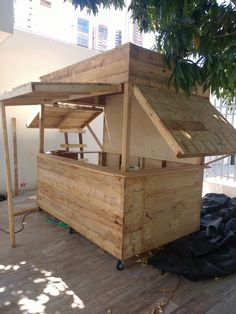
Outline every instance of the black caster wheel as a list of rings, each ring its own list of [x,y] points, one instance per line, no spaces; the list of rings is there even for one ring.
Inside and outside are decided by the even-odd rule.
[[[117,265],[116,266],[117,270],[121,271],[122,270],[125,268],[125,265],[123,261],[122,260],[118,260]]]

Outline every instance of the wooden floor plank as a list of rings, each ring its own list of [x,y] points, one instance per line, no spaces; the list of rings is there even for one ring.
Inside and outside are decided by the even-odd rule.
[[[17,247],[13,249],[10,247],[9,236],[0,231],[0,313],[8,314],[27,313],[64,314],[76,313],[80,312],[84,314],[108,314],[108,309],[112,310],[112,314],[151,314],[153,309],[158,303],[167,299],[170,294],[161,292],[161,290],[175,287],[178,281],[177,276],[167,273],[161,276],[160,271],[151,267],[140,264],[136,264],[120,272],[116,270],[116,259],[77,233],[70,234],[69,231],[52,224],[47,221],[48,216],[43,212],[37,212],[26,216],[24,230],[16,235]],[[182,278],[180,286],[168,305],[165,309],[165,314],[172,313],[178,314],[191,313],[206,313],[210,314],[235,313],[235,297],[236,275],[232,275],[218,280],[213,280],[194,283]],[[28,192],[19,196],[14,200],[15,206],[23,207],[34,206],[34,201],[28,198],[35,192]],[[0,220],[1,228],[7,229],[7,213],[6,202],[0,202]],[[20,228],[22,217],[16,217],[16,229]]]

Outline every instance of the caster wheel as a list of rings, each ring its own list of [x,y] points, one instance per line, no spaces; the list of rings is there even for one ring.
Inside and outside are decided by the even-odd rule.
[[[117,265],[116,266],[117,270],[121,271],[122,270],[125,268],[125,265],[123,261],[122,260],[118,260]]]

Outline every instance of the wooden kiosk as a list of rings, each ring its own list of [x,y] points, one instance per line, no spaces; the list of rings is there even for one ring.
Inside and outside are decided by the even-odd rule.
[[[163,57],[157,53],[141,48],[129,43],[79,63],[41,77],[41,83],[32,83],[16,89],[1,96],[1,105],[7,175],[7,186],[12,245],[15,246],[14,223],[14,211],[12,203],[10,170],[5,111],[5,105],[20,105],[41,104],[41,109],[38,115],[34,117],[27,127],[39,127],[40,139],[40,153],[38,157],[38,174],[37,203],[39,207],[61,220],[117,258],[122,260],[158,247],[199,229],[204,156],[211,155],[236,154],[236,131],[218,111],[212,106],[204,95],[194,95],[189,98],[166,87],[170,72],[164,65]],[[51,127],[67,130],[72,129],[82,130],[104,109],[103,144],[100,145],[101,151],[98,165],[91,164],[58,156],[44,154],[44,129]],[[70,112],[63,115],[59,114],[64,103]]]

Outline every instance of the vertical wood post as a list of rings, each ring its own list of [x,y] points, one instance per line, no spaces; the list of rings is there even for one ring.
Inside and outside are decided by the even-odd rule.
[[[64,134],[65,145],[66,143],[68,146],[69,143],[68,134],[66,131]],[[69,147],[66,147],[66,151],[69,151]]]
[[[81,144],[82,146],[83,142],[83,138],[82,133],[78,133],[79,139],[79,144]],[[83,147],[80,147],[80,153],[81,151],[80,155],[80,159],[84,159]]]
[[[44,104],[41,104],[40,117],[39,126],[40,140],[40,144],[39,151],[40,153],[44,153],[44,126],[45,112],[45,108]]]
[[[14,166],[14,183],[15,189],[14,189],[16,197],[19,193],[19,190],[18,185],[19,187],[18,180],[18,160],[17,143],[17,137],[16,122],[16,118],[12,118],[11,121],[12,130],[13,142],[13,148]]]
[[[5,164],[6,174],[6,182],[7,192],[8,212],[9,226],[10,238],[12,247],[16,247],[15,234],[14,218],[13,205],[12,187],[11,176],[10,161],[8,140],[7,129],[6,112],[4,103],[0,103],[1,113],[2,127],[3,133],[4,153]]]
[[[130,139],[131,119],[131,108],[133,92],[133,84],[131,83],[125,83],[124,88],[124,100],[123,117],[122,138],[122,148],[121,167],[121,171],[126,172],[124,171],[128,171],[129,166],[130,150]]]

